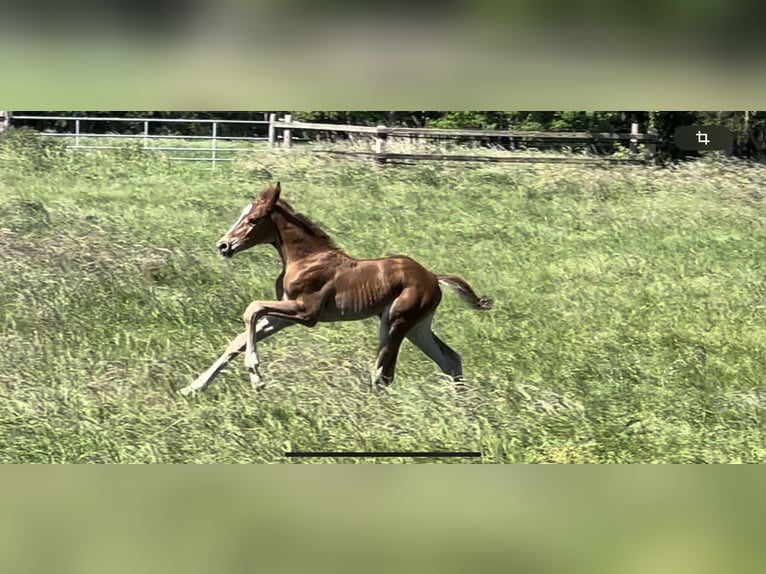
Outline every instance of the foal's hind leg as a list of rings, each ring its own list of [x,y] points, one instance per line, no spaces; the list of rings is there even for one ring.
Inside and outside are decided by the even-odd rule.
[[[418,324],[407,334],[407,338],[437,364],[444,373],[450,375],[454,381],[462,381],[463,376],[461,356],[435,335],[431,328],[433,317],[432,313]]]
[[[378,351],[372,380],[373,388],[379,388],[391,385],[394,379],[397,359],[400,348],[404,338],[422,316],[422,312],[419,307],[413,308],[413,301],[405,293],[398,298],[382,313],[380,318]]]
[[[372,377],[372,381],[373,389],[387,387],[393,382],[398,354],[400,347],[406,333],[401,320],[390,321],[386,312],[381,318],[379,330],[379,337],[378,352]]]

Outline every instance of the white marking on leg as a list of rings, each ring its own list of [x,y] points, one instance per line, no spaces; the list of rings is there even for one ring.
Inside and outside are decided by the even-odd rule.
[[[244,321],[247,334],[247,341],[244,362],[246,368],[250,371],[260,363],[257,356],[256,341],[258,326],[254,320],[255,316],[259,309],[258,303],[251,303],[247,308],[243,316]]]
[[[185,396],[197,391],[201,391],[212,382],[214,378],[218,375],[229,362],[243,351],[246,343],[246,334],[244,331],[234,339],[229,345],[226,350],[206,372],[201,375],[192,383],[179,391]]]
[[[436,337],[431,328],[433,317],[433,313],[417,324],[407,335],[407,338],[437,364],[442,371],[456,379],[462,377],[462,362],[460,355]]]
[[[273,334],[288,324],[287,322],[273,318],[267,317],[262,317],[257,322],[254,329],[248,332],[255,334],[249,336],[247,341],[251,348],[246,350],[245,361],[245,366],[249,368],[253,367],[257,368],[260,363],[257,351],[257,342]]]
[[[251,384],[254,389],[259,390],[265,386],[258,368],[260,364],[260,361],[257,352],[257,342],[270,336],[282,329],[291,324],[291,322],[286,320],[268,316],[258,319],[254,329],[254,335],[251,334],[248,338],[248,343],[252,343],[252,355],[245,355],[245,366],[249,369]]]
[[[201,391],[210,384],[221,371],[236,357],[246,351],[247,342],[249,338],[247,332],[243,332],[230,343],[226,350],[210,368],[191,384],[179,391],[184,395],[188,395],[194,392]],[[267,317],[258,321],[256,328],[256,339],[260,341],[270,336],[291,324],[289,322]]]

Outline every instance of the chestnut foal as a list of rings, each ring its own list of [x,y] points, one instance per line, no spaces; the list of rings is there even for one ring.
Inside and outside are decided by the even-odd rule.
[[[280,198],[281,187],[278,183],[263,190],[256,201],[246,207],[239,218],[217,244],[220,254],[228,258],[255,245],[272,244],[282,259],[282,271],[276,282],[276,301],[252,301],[243,315],[245,331],[234,339],[220,358],[193,383],[180,391],[185,395],[204,389],[234,357],[245,351],[245,363],[255,389],[262,387],[256,344],[293,323],[311,327],[320,322],[350,321],[376,316],[380,318],[378,350],[372,382],[374,387],[390,385],[393,381],[398,352],[405,337],[418,347],[447,374],[457,381],[463,380],[461,356],[448,346],[432,332],[431,325],[434,313],[441,300],[440,283],[454,288],[467,303],[477,310],[492,309],[492,300],[478,296],[464,279],[451,275],[435,275],[407,256],[393,256],[381,259],[357,260],[344,253],[326,233]]]

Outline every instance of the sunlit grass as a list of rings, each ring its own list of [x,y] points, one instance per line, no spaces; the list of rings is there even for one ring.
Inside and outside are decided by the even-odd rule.
[[[0,443],[3,462],[285,462],[285,450],[482,450],[484,462],[760,462],[764,460],[764,362],[766,290],[762,260],[766,240],[763,195],[764,168],[739,162],[702,161],[675,168],[426,164],[379,167],[372,162],[261,148],[214,173],[129,147],[115,153],[73,154],[25,140],[0,145]],[[203,395],[186,400],[175,392],[207,368],[241,327],[240,315],[250,300],[272,298],[280,260],[269,247],[254,249],[228,264],[217,256],[213,244],[254,194],[279,178],[286,200],[318,222],[348,252],[362,258],[405,252],[436,272],[462,275],[480,292],[497,300],[492,313],[477,313],[446,292],[434,330],[462,355],[471,390],[466,396],[457,395],[435,366],[407,342],[402,348],[396,382],[386,395],[374,395],[366,388],[378,331],[374,321],[288,329],[260,346],[268,390],[255,395],[238,360]]]

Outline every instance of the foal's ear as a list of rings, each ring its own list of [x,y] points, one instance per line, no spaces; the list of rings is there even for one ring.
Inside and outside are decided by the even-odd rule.
[[[265,202],[265,206],[268,211],[273,208],[279,198],[281,190],[280,182],[277,182],[276,186],[271,186],[267,188],[263,191],[261,195],[261,199]]]

